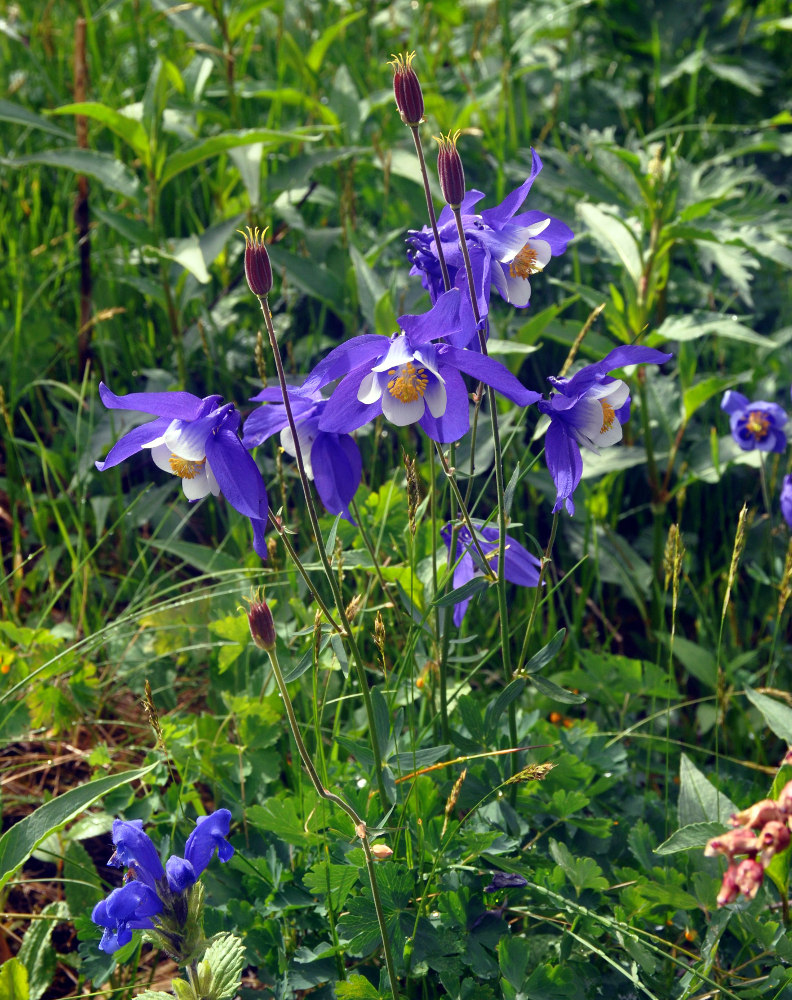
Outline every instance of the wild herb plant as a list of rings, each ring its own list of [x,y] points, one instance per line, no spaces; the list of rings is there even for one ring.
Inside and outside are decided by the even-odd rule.
[[[616,0],[604,5],[280,5],[108,6],[72,26],[60,12],[10,13],[2,38],[10,80],[3,170],[4,480],[0,731],[8,742],[0,873],[15,955],[0,966],[0,985],[14,996],[72,996],[90,980],[97,992],[222,996],[243,995],[459,997],[785,995],[787,856],[776,837],[766,884],[752,867],[751,900],[725,902],[717,863],[701,854],[739,804],[778,798],[789,774],[776,766],[792,733],[788,712],[789,468],[783,427],[789,388],[789,220],[784,208],[788,77],[781,6],[664,4],[637,14]],[[114,816],[148,832],[158,859],[228,808],[235,854],[190,887],[165,885],[130,941],[108,955],[97,944],[122,928],[107,900],[148,895],[104,882]],[[200,949],[151,951],[158,919],[186,891],[203,894]],[[404,42],[419,55],[394,56],[395,115],[386,61]],[[81,65],[89,71],[67,100],[65,83]],[[422,145],[439,134],[439,172]],[[31,792],[29,772],[59,775]],[[81,217],[70,227],[75,173]]]

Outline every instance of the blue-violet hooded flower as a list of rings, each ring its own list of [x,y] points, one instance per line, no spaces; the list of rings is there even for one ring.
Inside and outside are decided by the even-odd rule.
[[[535,587],[539,584],[541,562],[511,536],[507,535],[504,562],[504,576],[507,581],[524,587]],[[456,526],[456,550],[452,558],[457,563],[453,576],[453,588],[457,589],[476,577],[484,576],[484,569],[475,562],[480,558],[470,531],[466,525]],[[482,522],[474,519],[472,522],[476,530],[481,551],[498,574],[499,530],[493,526],[482,526]],[[455,605],[453,619],[455,626],[460,627],[470,601],[468,597]],[[451,548],[453,527],[449,522],[441,530],[441,535],[447,548]]]
[[[320,430],[338,434],[349,433],[382,414],[393,424],[404,427],[417,421],[429,437],[440,443],[458,441],[468,431],[470,422],[468,392],[462,372],[487,384],[519,406],[529,406],[540,398],[540,394],[527,389],[502,365],[488,356],[455,347],[448,343],[432,344],[433,340],[447,337],[459,328],[459,290],[453,289],[441,296],[429,312],[417,316],[407,315],[399,317],[400,332],[392,336],[362,335],[341,344],[313,369],[302,387],[304,392],[315,392],[336,379],[342,379],[327,403],[318,425]]]
[[[327,402],[318,391],[312,392],[300,388],[286,387],[295,423],[305,471],[308,477],[314,481],[320,498],[327,511],[334,515],[340,514],[353,522],[348,505],[354,497],[361,480],[362,462],[357,444],[349,434],[319,430],[319,423]],[[279,387],[269,387],[252,397],[251,401],[269,403],[252,412],[245,421],[242,442],[250,450],[260,444],[279,431],[281,446],[287,454],[296,457],[296,450]]]
[[[789,528],[792,529],[792,475],[786,475],[783,480],[780,496],[780,506],[782,514]]]
[[[763,401],[750,402],[746,396],[734,390],[730,390],[725,393],[720,408],[729,414],[732,437],[742,450],[757,450],[781,453],[786,447],[787,441],[784,429],[787,419],[787,414],[781,407],[774,403]]]
[[[188,392],[168,392],[134,393],[118,396],[101,382],[98,390],[106,408],[129,410],[155,415],[156,419],[131,430],[113,446],[104,461],[95,463],[99,471],[113,467],[138,452],[148,448],[157,467],[180,477],[185,496],[192,502],[211,493],[216,496],[222,492],[232,507],[249,519],[253,530],[253,548],[261,558],[267,559],[265,533],[268,510],[266,488],[256,464],[243,445],[237,434],[241,419],[233,403],[222,404],[222,396],[212,395],[202,399]]]
[[[177,924],[187,913],[184,897],[204,871],[216,850],[221,861],[226,862],[233,856],[234,848],[226,839],[230,830],[231,812],[220,808],[208,816],[199,818],[186,843],[185,857],[171,856],[164,867],[153,843],[143,829],[141,820],[127,821],[116,819],[113,824],[112,836],[115,850],[107,864],[127,868],[125,884],[114,890],[94,907],[91,917],[93,922],[104,929],[99,949],[111,954],[129,942],[135,929],[157,930],[163,921],[177,919]],[[175,942],[171,933],[168,944]]]
[[[545,442],[546,461],[557,490],[553,514],[564,506],[569,514],[574,514],[573,494],[582,476],[581,445],[598,455],[599,449],[618,443],[622,437],[622,424],[629,418],[630,408],[629,388],[624,381],[609,377],[609,372],[620,367],[642,363],[661,364],[671,358],[671,354],[638,345],[625,345],[614,349],[600,362],[586,366],[570,378],[547,378],[556,391],[549,400],[540,401],[537,408],[551,419]]]
[[[518,213],[542,167],[538,154],[532,148],[532,168],[529,176],[496,207],[477,212],[475,207],[485,194],[475,189],[467,192],[460,206],[461,217],[469,254],[479,312],[482,319],[487,315],[492,284],[506,301],[520,309],[529,305],[531,294],[530,276],[546,268],[552,256],[563,254],[574,234],[564,223],[537,210]],[[438,231],[452,286],[460,289],[460,329],[450,342],[457,346],[467,346],[476,336],[476,326],[471,304],[465,267],[454,216],[447,205],[438,216]],[[444,291],[436,244],[431,228],[425,227],[419,231],[410,231],[408,255],[412,264],[410,274],[419,274],[434,303]]]

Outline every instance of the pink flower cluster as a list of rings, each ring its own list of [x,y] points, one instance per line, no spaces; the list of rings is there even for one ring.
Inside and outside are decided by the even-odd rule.
[[[719,907],[735,901],[741,892],[748,899],[754,899],[764,878],[764,872],[774,855],[783,851],[790,845],[790,832],[792,821],[792,780],[784,786],[777,801],[767,799],[759,801],[746,809],[731,816],[732,829],[710,840],[705,847],[704,856],[726,855],[728,862],[717,901]],[[736,858],[744,855],[744,860],[737,862]]]

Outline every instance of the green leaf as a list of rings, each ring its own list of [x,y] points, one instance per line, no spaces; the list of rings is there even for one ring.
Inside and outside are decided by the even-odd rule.
[[[216,574],[223,575],[235,570],[244,575],[245,571],[240,565],[239,560],[215,549],[199,544],[171,539],[165,540],[153,539],[148,542],[150,547],[175,555],[180,558],[187,564],[208,575]]]
[[[245,952],[241,940],[231,933],[221,933],[213,938],[200,964],[206,964],[211,970],[211,985],[208,1000],[222,1000],[235,994],[240,982],[242,970],[245,964]]]
[[[654,847],[654,852],[659,855],[667,855],[690,849],[702,849],[709,840],[723,832],[724,822],[713,821],[691,823],[684,826],[671,835],[668,839],[658,846]]]
[[[571,692],[563,688],[540,675],[531,676],[531,682],[537,689],[542,694],[555,700],[565,704],[583,704],[586,700],[585,696]]]
[[[94,864],[87,850],[76,840],[71,840],[67,845],[64,855],[63,870],[64,888],[70,916],[74,918],[86,913],[90,913],[93,907],[104,895],[101,880],[95,869]],[[72,828],[69,835],[74,836],[74,828]]]
[[[619,259],[632,279],[636,289],[639,284],[643,269],[639,247],[635,236],[632,231],[622,220],[592,204],[584,203],[578,206],[578,212],[595,240],[605,250]]]
[[[454,605],[480,592],[489,588],[490,583],[484,576],[476,576],[461,586],[440,597],[433,602],[433,606],[444,607]]]
[[[747,343],[764,348],[769,351],[779,346],[769,337],[760,335],[741,323],[734,317],[723,316],[719,314],[700,311],[695,311],[688,315],[667,317],[657,330],[655,335],[665,341],[670,340],[689,341],[710,335],[724,339]]]
[[[343,313],[345,292],[343,287],[336,277],[325,267],[319,266],[312,260],[290,253],[279,246],[270,244],[268,249],[273,269],[282,269],[290,280],[305,293],[322,301],[339,313]]]
[[[350,892],[358,880],[359,871],[355,866],[336,864],[322,861],[313,865],[303,878],[303,882],[310,893],[314,895],[323,896],[329,893],[331,906],[335,913],[339,913]]]
[[[608,880],[602,876],[602,870],[591,857],[574,857],[565,845],[551,838],[550,843],[550,852],[556,862],[562,870],[574,888],[578,897],[584,889],[603,890],[608,887]]]
[[[687,389],[683,395],[683,403],[685,420],[689,421],[693,414],[711,398],[721,393],[734,383],[734,378],[712,376],[701,381]]]
[[[350,245],[349,250],[356,281],[360,309],[365,319],[372,329],[376,329],[376,306],[386,293],[386,289],[374,270],[369,266],[364,257],[354,245]]]
[[[159,176],[161,187],[183,171],[203,161],[228,150],[261,142],[265,142],[270,150],[280,145],[297,141],[316,141],[321,136],[307,133],[298,129],[292,132],[284,132],[267,129],[251,129],[220,133],[211,137],[184,144],[178,150],[166,158]]]
[[[560,649],[566,633],[566,628],[561,628],[546,645],[530,658],[524,666],[522,672],[529,674],[533,674],[540,670],[554,659]]]
[[[673,650],[675,655],[689,673],[708,687],[714,690],[717,683],[717,662],[710,650],[682,637],[676,636],[674,640]],[[659,635],[660,641],[667,642],[667,636]]]
[[[0,839],[0,888],[2,888],[18,868],[22,866],[35,849],[52,833],[60,829],[109,792],[144,776],[158,766],[158,761],[148,766],[97,779],[72,789],[40,807],[7,830]]]
[[[147,990],[142,993],[136,995],[135,1000],[174,1000],[173,994],[160,991]]]
[[[56,924],[68,917],[68,907],[64,901],[56,901],[49,904],[41,911],[39,919],[33,921],[24,936],[17,958],[24,964],[28,974],[28,1000],[38,1000],[51,984],[56,970],[57,958],[51,939],[52,932]]]
[[[150,155],[149,142],[145,130],[139,121],[98,102],[79,102],[61,106],[51,111],[52,114],[69,114],[80,115],[105,125],[128,145],[142,161],[145,165],[149,165]]]
[[[520,989],[524,982],[529,962],[532,957],[530,949],[526,945],[526,940],[507,935],[503,935],[498,942],[497,949],[500,972],[504,979],[516,989]]]
[[[0,120],[7,121],[22,127],[32,127],[70,141],[74,139],[73,134],[55,125],[42,116],[38,115],[22,106],[4,99],[0,99]]]
[[[29,1000],[28,979],[28,973],[23,963],[17,958],[12,958],[0,965],[0,1000]]]
[[[745,691],[746,697],[762,715],[767,725],[773,733],[788,744],[792,744],[792,709],[778,701],[746,686]]]
[[[360,10],[350,14],[338,21],[334,21],[330,25],[310,48],[305,58],[305,64],[314,74],[318,74],[327,51],[329,47],[347,26],[366,14],[366,8]]]
[[[45,150],[38,153],[21,156],[7,157],[0,157],[0,164],[16,169],[36,164],[65,169],[92,177],[109,189],[136,201],[142,197],[143,189],[137,176],[124,164],[109,154],[77,148]]]
[[[701,771],[695,766],[687,755],[682,753],[680,763],[680,790],[678,804],[678,817],[680,828],[694,823],[720,822],[721,829],[727,818],[738,810],[733,802],[715,788]]]
[[[302,846],[321,843],[322,839],[319,835],[309,830],[305,821],[297,815],[295,800],[291,798],[271,798],[262,806],[252,806],[248,811],[248,817],[254,828],[271,832],[287,843]]]
[[[390,736],[391,732],[391,721],[387,701],[379,688],[373,688],[370,693],[373,712],[373,723],[375,730],[375,734],[380,754],[383,759],[387,758],[392,747]]]
[[[364,976],[357,974],[351,976],[345,981],[338,981],[334,986],[336,997],[340,1000],[382,1000],[381,994],[375,988]]]

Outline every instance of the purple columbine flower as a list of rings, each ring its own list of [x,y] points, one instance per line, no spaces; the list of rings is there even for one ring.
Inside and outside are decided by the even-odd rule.
[[[362,461],[357,444],[349,434],[328,432],[319,429],[319,422],[327,403],[319,391],[307,391],[300,388],[287,387],[306,475],[314,481],[320,498],[327,511],[334,515],[341,514],[354,524],[348,508],[360,484],[362,472]],[[296,450],[279,387],[271,387],[261,391],[250,400],[270,403],[253,411],[245,421],[242,442],[248,450],[257,446],[279,431],[281,446],[287,454],[296,457]]]
[[[525,887],[528,883],[526,878],[516,873],[494,872],[491,877],[491,881],[489,885],[485,887],[483,891],[487,893],[493,893],[500,890],[508,888],[520,888]]]
[[[788,526],[792,529],[792,475],[786,475],[783,480],[780,496],[780,506],[782,514]]]
[[[434,344],[430,341],[451,336],[459,327],[459,290],[453,289],[441,296],[429,312],[418,316],[406,315],[399,318],[400,332],[392,336],[362,335],[341,344],[316,366],[303,385],[303,392],[314,392],[338,378],[342,380],[327,403],[318,425],[320,430],[339,434],[351,432],[382,414],[393,424],[404,427],[417,421],[430,438],[443,444],[459,440],[469,430],[469,407],[468,392],[462,373],[484,382],[518,405],[528,406],[540,399],[540,394],[527,389],[502,365],[489,357],[444,343]]]
[[[574,234],[564,223],[537,210],[518,213],[542,167],[538,154],[532,148],[532,167],[530,176],[496,207],[477,212],[475,206],[485,195],[477,190],[468,191],[460,206],[461,218],[470,256],[476,296],[482,320],[487,314],[492,284],[506,301],[519,308],[529,306],[531,292],[530,277],[545,267],[553,256],[563,254]],[[451,342],[456,346],[467,346],[477,334],[456,223],[451,209],[446,205],[438,217],[438,230],[452,285],[463,292],[460,302],[460,330]],[[443,282],[434,237],[430,228],[425,226],[421,231],[409,231],[411,274],[419,274],[434,303],[443,292]]]
[[[197,882],[216,850],[221,861],[226,862],[234,855],[234,847],[227,841],[232,813],[226,809],[220,809],[207,816],[199,818],[186,843],[185,857],[170,856],[164,869],[154,844],[142,828],[142,821],[114,820],[112,834],[115,850],[108,863],[111,867],[127,867],[125,884],[114,890],[94,907],[91,917],[93,922],[104,929],[99,949],[111,954],[130,941],[134,929],[158,930],[161,920],[182,922],[189,913],[183,895]],[[167,944],[172,948],[176,939],[171,935]]]
[[[746,396],[734,390],[730,390],[725,393],[720,408],[730,415],[730,424],[732,437],[740,448],[747,451],[756,449],[761,451],[782,452],[786,447],[787,441],[784,429],[787,419],[787,414],[781,407],[774,403],[763,401],[750,402]]]
[[[541,562],[515,540],[507,534],[504,562],[504,574],[507,581],[524,587],[536,587],[539,582]],[[453,577],[453,588],[457,589],[476,577],[484,576],[484,568],[476,564],[480,558],[469,529],[464,524],[456,529],[456,550],[452,559],[457,563]],[[481,550],[497,574],[498,567],[499,531],[495,526],[483,526],[483,522],[474,519],[472,523],[476,530]],[[468,597],[455,605],[453,619],[455,626],[460,627],[470,601]],[[449,522],[441,530],[441,535],[446,546],[450,551],[453,526]]]
[[[222,396],[212,395],[202,399],[188,392],[132,393],[118,397],[102,382],[98,390],[106,408],[130,410],[156,415],[156,419],[129,431],[113,446],[104,461],[94,463],[100,472],[147,448],[158,467],[181,478],[184,495],[192,502],[211,493],[216,496],[222,492],[231,505],[250,520],[253,531],[253,548],[263,560],[267,557],[265,532],[268,509],[266,489],[258,468],[238,437],[240,417],[233,403],[222,404]]]
[[[599,449],[618,443],[622,437],[622,423],[629,419],[630,407],[629,387],[623,381],[609,376],[609,372],[620,367],[642,363],[661,364],[671,358],[671,354],[638,345],[625,345],[614,349],[600,362],[586,366],[570,378],[547,378],[556,391],[549,400],[539,401],[538,408],[551,419],[545,442],[546,461],[557,490],[553,514],[564,506],[569,514],[574,514],[573,494],[582,476],[581,446],[599,455]]]

